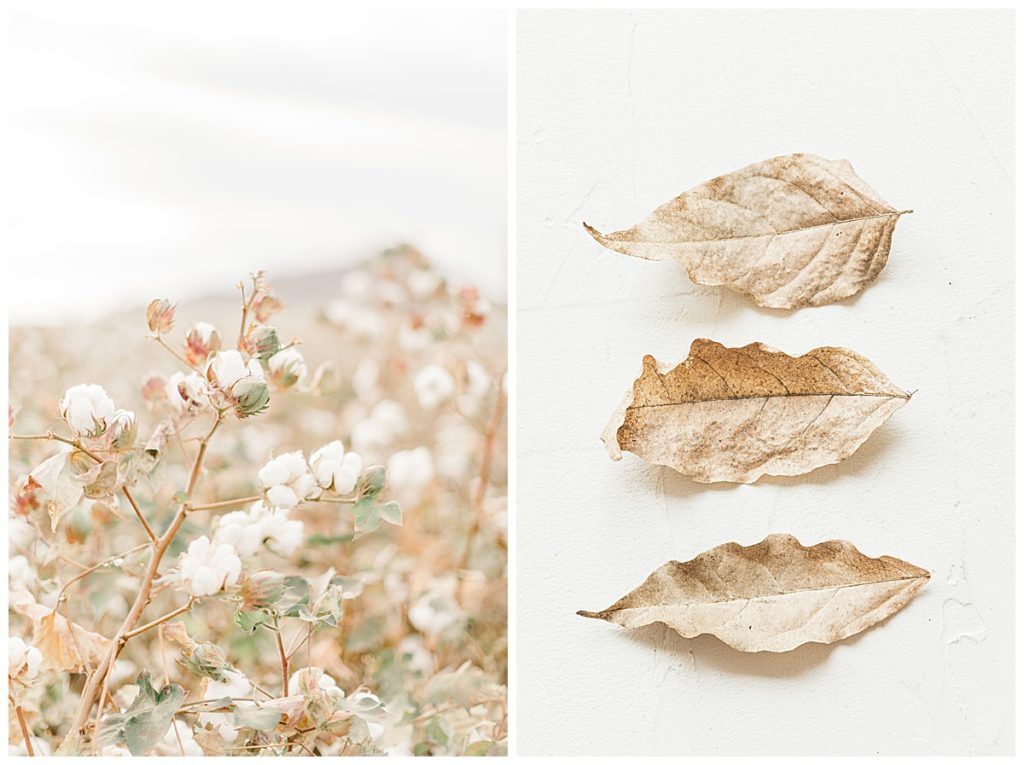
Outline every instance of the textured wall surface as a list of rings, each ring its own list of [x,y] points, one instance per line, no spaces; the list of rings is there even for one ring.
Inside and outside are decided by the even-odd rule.
[[[1013,17],[1007,12],[598,12],[521,12],[518,22],[518,752],[525,754],[961,754],[1013,752],[1013,171]],[[629,455],[620,463],[610,462],[597,436],[649,352],[663,362],[681,361],[696,336],[738,345],[758,340],[796,355],[824,344],[847,346],[867,356],[914,397],[848,461],[795,479],[764,479],[750,486],[700,485]],[[916,210],[899,223],[887,269],[863,294],[842,304],[791,312],[762,310],[734,292],[692,285],[677,264],[638,261],[600,248],[581,228],[582,219],[606,231],[629,227],[659,204],[706,179],[768,157],[798,151],[849,159],[858,173],[896,208]],[[933,579],[916,600],[886,623],[834,646],[810,645],[782,655],[738,653],[708,635],[687,641],[657,625],[632,634],[573,614],[607,606],[668,559],[684,560],[725,541],[752,544],[771,532],[791,532],[805,544],[845,537],[869,555],[893,554],[933,571]]]

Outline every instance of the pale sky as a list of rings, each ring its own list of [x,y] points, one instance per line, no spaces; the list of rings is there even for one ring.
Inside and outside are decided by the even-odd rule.
[[[275,5],[204,3],[14,2],[10,23],[11,160],[14,182],[9,221],[9,304],[12,323],[60,322],[142,303],[157,292],[177,300],[225,288],[259,267],[274,273],[296,273],[336,267],[403,240],[417,245],[456,278],[475,281],[496,299],[503,299],[506,282],[506,19],[504,11],[346,10],[340,2]]]

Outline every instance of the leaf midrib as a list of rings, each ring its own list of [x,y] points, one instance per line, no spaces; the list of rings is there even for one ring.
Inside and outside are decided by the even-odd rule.
[[[799,397],[870,397],[910,400],[910,395],[901,396],[885,393],[837,393],[789,393],[709,398],[705,399],[685,400],[655,404],[631,404],[626,410],[666,407],[689,404],[710,403],[731,401]]]
[[[826,227],[832,227],[843,224],[887,218],[899,217],[912,211],[895,211],[890,213],[883,213],[845,219],[839,219],[825,223],[780,231],[757,234],[728,236],[714,239],[693,240],[681,239],[664,241],[645,239],[623,240],[614,238],[610,235],[600,234],[605,238],[615,242],[636,243],[658,245],[695,245],[710,244],[738,240],[772,238],[789,234],[803,232]]]
[[[838,590],[877,584],[884,584],[923,579],[927,579],[931,576],[927,574],[899,577],[889,579],[875,580],[838,585],[806,588],[762,595],[747,597],[740,597],[717,600],[672,604],[640,606],[633,606],[607,609],[601,613],[609,614],[623,611],[670,607],[711,605],[734,602],[749,601],[800,594],[800,593],[833,590]]]

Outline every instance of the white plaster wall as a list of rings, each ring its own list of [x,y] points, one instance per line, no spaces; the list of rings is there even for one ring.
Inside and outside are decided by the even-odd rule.
[[[518,751],[523,754],[896,754],[1011,753],[1013,749],[1013,16],[1007,12],[541,12],[518,16]],[[621,464],[609,461],[597,436],[649,352],[663,362],[680,361],[695,337],[709,337],[733,346],[759,340],[797,355],[824,343],[855,348],[916,396],[849,460],[798,479],[765,479],[752,486],[703,486],[627,454]],[[895,207],[916,210],[898,225],[888,267],[866,293],[844,304],[792,312],[762,311],[734,292],[692,285],[678,265],[633,260],[600,248],[580,227],[583,219],[605,230],[625,229],[667,199],[704,180],[764,158],[797,151],[850,159],[858,173]],[[834,646],[811,645],[783,655],[738,653],[708,635],[688,641],[656,626],[637,634],[575,616],[575,610],[605,608],[669,558],[684,560],[728,540],[752,544],[771,532],[792,532],[805,544],[846,537],[870,555],[892,554],[930,569],[934,578],[914,602],[886,623]]]

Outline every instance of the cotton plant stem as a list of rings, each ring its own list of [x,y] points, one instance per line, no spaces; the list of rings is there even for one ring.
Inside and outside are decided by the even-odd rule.
[[[55,440],[70,445],[98,463],[102,463],[103,459],[82,445],[80,441],[74,439],[70,439],[49,431],[44,434],[11,434],[10,438],[17,440]],[[145,518],[127,486],[123,486],[122,491],[153,544],[157,543],[157,536]]]
[[[480,518],[490,478],[490,474],[494,451],[495,440],[505,413],[506,395],[501,386],[505,373],[503,372],[496,381],[497,397],[494,408],[485,435],[484,447],[479,478],[472,505],[472,519],[467,534],[465,546],[461,560],[458,568],[463,569],[467,567],[472,548],[472,544],[480,526]]]
[[[110,647],[86,682],[70,731],[71,734],[83,733],[92,707],[101,692],[114,661],[129,638],[128,634],[134,629],[151,598],[153,585],[161,562],[171,543],[185,521],[188,513],[189,503],[198,481],[209,442],[223,420],[224,412],[218,411],[216,419],[200,443],[200,447],[192,468],[185,493],[186,499],[179,507],[168,528],[155,544],[146,571],[143,576],[137,596],[128,614],[112,640]]]
[[[9,694],[9,700],[14,708],[21,732],[25,743],[28,756],[35,756],[31,739],[31,735],[22,709],[12,694]]]
[[[278,650],[280,658],[282,682],[282,696],[286,698],[289,694],[288,686],[289,682],[289,658],[284,646],[279,628],[274,631]]]

